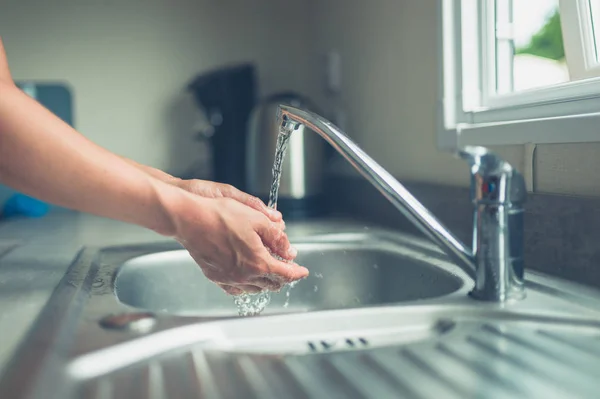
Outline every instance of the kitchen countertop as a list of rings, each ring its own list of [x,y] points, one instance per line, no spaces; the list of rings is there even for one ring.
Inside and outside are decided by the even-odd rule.
[[[0,220],[0,328],[2,339],[0,347],[0,375],[6,364],[48,300],[67,269],[83,246],[103,246],[166,241],[170,239],[149,230],[133,225],[93,216],[64,210],[55,210],[44,217],[36,219],[22,219]]]

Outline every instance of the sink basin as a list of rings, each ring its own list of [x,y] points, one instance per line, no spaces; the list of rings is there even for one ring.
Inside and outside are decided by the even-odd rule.
[[[372,233],[367,234],[325,235],[292,240],[299,251],[297,262],[309,268],[310,276],[292,288],[286,287],[279,293],[274,293],[265,314],[365,307],[392,304],[440,297],[456,292],[468,284],[468,279],[459,268],[444,260],[444,255],[412,246],[409,239],[401,235]],[[182,250],[155,253],[130,259],[121,266],[116,277],[116,294],[122,303],[138,308],[181,315],[197,315],[210,317],[233,316],[238,313],[232,298],[207,279],[187,252]]]

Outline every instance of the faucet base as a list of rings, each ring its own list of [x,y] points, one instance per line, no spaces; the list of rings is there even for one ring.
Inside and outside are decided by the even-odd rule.
[[[482,290],[474,289],[469,293],[469,297],[479,301],[496,302],[504,302],[517,301],[522,300],[526,298],[526,290],[522,287],[518,289],[512,289],[510,293],[495,292],[488,290]]]

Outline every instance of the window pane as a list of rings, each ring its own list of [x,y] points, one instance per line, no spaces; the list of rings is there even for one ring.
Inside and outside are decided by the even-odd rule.
[[[590,10],[591,12],[592,24],[594,47],[595,57],[597,62],[600,62],[600,56],[599,52],[600,42],[600,0],[589,0]]]
[[[498,60],[497,68],[499,76],[505,70],[512,70],[512,91],[520,91],[548,86],[570,81],[565,57],[558,0],[512,0],[510,9],[512,24],[508,27],[496,26],[496,32],[510,32],[511,37],[504,40],[511,40],[513,45],[512,64],[506,61]],[[496,0],[500,2],[505,2],[510,0]]]
[[[558,5],[558,0],[513,0],[514,37],[516,52],[513,60],[514,76],[514,90],[517,91],[552,85],[569,81],[569,75],[565,57],[559,10]]]

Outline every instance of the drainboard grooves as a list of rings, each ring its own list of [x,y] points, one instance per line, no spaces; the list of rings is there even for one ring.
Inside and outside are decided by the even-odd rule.
[[[112,393],[113,393],[110,378],[104,377],[99,379],[88,381],[85,383],[80,392],[79,396],[83,398],[98,399],[113,399]]]
[[[343,395],[337,390],[333,391],[327,387],[332,382],[327,380],[327,376],[320,372],[317,361],[314,361],[315,357],[309,356],[305,357],[291,357],[285,358],[285,363],[289,371],[299,383],[309,398],[316,399],[321,399],[325,398],[330,399],[336,398],[343,399],[348,399],[348,397]]]
[[[504,331],[494,328],[485,328],[488,330],[522,346],[538,352],[555,361],[563,363],[569,363],[575,368],[580,370],[578,371],[588,372],[595,376],[600,376],[600,371],[597,367],[598,359],[594,357],[590,363],[589,358],[583,357],[569,348],[565,348],[554,343],[548,345],[542,336],[536,335],[528,330],[520,329],[512,329]]]
[[[597,337],[586,336],[579,334],[564,334],[552,332],[551,331],[539,330],[538,334],[557,342],[567,345],[582,352],[595,355],[600,357],[600,342]]]
[[[232,360],[235,355],[221,352],[211,352],[206,354],[206,358],[207,362],[210,367],[215,383],[221,398],[227,399],[232,398],[245,398],[243,399],[257,398],[252,393],[251,387],[247,383],[245,378],[240,374],[240,370]],[[206,397],[208,398],[212,399],[212,397]]]
[[[199,388],[199,397],[202,398],[221,399],[214,384],[214,378],[212,374],[206,358],[201,350],[189,352],[189,354],[193,369],[195,370],[197,383]]]
[[[562,389],[569,392],[569,399],[575,395],[571,392],[579,392],[586,397],[595,397],[596,392],[594,379],[589,378],[563,363],[554,361],[548,358],[536,351],[525,346],[519,346],[518,344],[507,339],[501,335],[486,334],[482,332],[470,337],[469,341],[489,351],[495,352],[499,355],[511,360],[515,364],[524,369],[529,373],[539,375],[546,379],[546,383],[552,385],[556,385]]]
[[[525,393],[515,386],[510,380],[511,379],[502,378],[501,374],[506,374],[506,370],[493,370],[489,367],[481,362],[474,361],[455,352],[442,344],[437,344],[436,348],[439,352],[451,359],[459,363],[472,373],[488,383],[488,389],[498,390],[503,392],[499,396],[505,395],[514,397],[514,395],[522,395]]]
[[[420,399],[425,399],[430,397],[450,399],[462,399],[463,395],[456,395],[453,391],[448,391],[447,387],[436,378],[432,378],[431,374],[425,373],[411,365],[405,360],[394,356],[384,351],[379,351],[375,353],[363,355],[363,361],[375,369],[377,374],[398,391],[398,397]]]
[[[286,365],[284,357],[272,355],[274,356],[260,356],[252,357],[253,364],[261,371],[266,383],[270,385],[278,394],[277,398],[296,399],[307,399],[309,397],[304,388],[294,377]]]
[[[355,390],[359,392],[360,396],[367,398],[375,398],[379,399],[394,398],[398,397],[398,393],[391,384],[387,384],[387,380],[383,378],[380,374],[374,373],[374,367],[368,367],[368,363],[361,362],[356,355],[343,354],[345,355],[333,356],[328,360],[331,364],[344,378],[349,385],[353,386]]]
[[[453,349],[457,350],[464,354],[469,354],[472,352],[474,357],[477,356],[481,357],[483,362],[491,361],[496,362],[502,362],[510,366],[511,370],[516,376],[515,382],[522,380],[526,381],[529,389],[545,398],[555,398],[560,399],[572,397],[572,393],[567,390],[558,382],[550,377],[543,370],[533,369],[519,358],[509,356],[500,349],[479,341],[477,337],[468,336],[464,345],[452,345]],[[490,359],[486,359],[488,355]]]
[[[415,366],[425,373],[429,374],[432,379],[442,382],[446,387],[452,390],[461,397],[480,398],[485,398],[480,394],[474,395],[467,389],[456,382],[456,376],[449,377],[444,370],[438,370],[433,364],[438,361],[439,356],[429,354],[428,360],[423,359],[421,356],[425,354],[425,347],[421,346],[419,349],[419,355],[408,349],[403,349],[399,352],[401,356],[411,362],[413,366]],[[453,368],[446,370],[448,371],[452,370],[454,372]]]
[[[157,363],[153,362],[144,367],[136,367],[124,369],[117,372],[112,375],[113,393],[113,398],[132,398],[165,399],[162,381],[162,377],[160,367]]]
[[[170,356],[161,360],[162,374],[166,394],[166,398],[189,399],[198,399],[198,384],[197,386],[195,371],[191,365],[189,358],[185,358],[185,353]]]
[[[158,399],[166,399],[164,381],[161,367],[159,363],[153,360],[143,372],[142,385],[147,391],[147,395],[143,395],[139,398]]]
[[[518,394],[518,397],[529,397],[537,395],[546,398],[554,396],[556,392],[555,388],[551,388],[546,384],[541,382],[537,379],[523,374],[522,370],[516,369],[512,363],[492,352],[482,353],[481,349],[461,339],[437,345],[439,350],[461,362],[463,362],[468,365],[476,372],[484,375],[491,380],[495,381],[496,385],[500,385],[499,388],[508,389]]]
[[[254,397],[264,399],[262,398],[268,399],[272,398],[277,399],[286,396],[287,392],[277,392],[277,387],[270,384],[265,378],[263,374],[267,371],[259,368],[248,355],[242,355],[236,358],[235,362],[234,362],[238,371],[249,387]]]
[[[345,398],[366,398],[356,386],[354,381],[349,380],[330,360],[332,356],[322,356],[319,360],[322,369],[326,374],[326,378],[330,385],[330,389],[338,391]]]
[[[545,335],[533,332],[529,330],[525,330],[517,329],[513,335],[520,337],[533,343],[536,348],[547,348],[547,353],[552,354],[556,358],[563,362],[570,363],[573,367],[581,372],[588,373],[596,377],[600,377],[600,370],[598,366],[600,359],[596,354],[573,349],[574,347],[561,341],[557,341]],[[596,344],[600,345],[600,341]],[[578,339],[574,337],[573,339]]]

